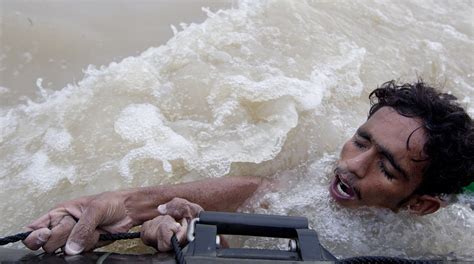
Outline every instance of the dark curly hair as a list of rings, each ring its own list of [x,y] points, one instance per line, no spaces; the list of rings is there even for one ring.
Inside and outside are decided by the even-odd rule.
[[[473,121],[463,108],[458,105],[454,95],[439,92],[426,84],[421,80],[412,84],[398,84],[393,80],[383,84],[369,94],[371,104],[369,118],[382,107],[387,106],[394,108],[399,114],[407,117],[418,118],[422,120],[427,139],[423,149],[428,158],[429,163],[424,169],[422,182],[415,192],[419,194],[438,195],[460,193],[463,187],[469,185],[474,179],[474,136]]]

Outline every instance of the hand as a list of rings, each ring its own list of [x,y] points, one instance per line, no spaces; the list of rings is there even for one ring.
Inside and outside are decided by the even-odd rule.
[[[199,205],[180,198],[173,198],[170,202],[158,206],[157,210],[161,215],[151,220],[144,223],[141,228],[141,238],[144,244],[155,247],[159,251],[163,252],[171,250],[171,237],[175,234],[179,243],[182,244],[186,241],[186,235],[188,223],[191,219],[197,217],[200,212],[204,209]]]
[[[159,216],[155,218],[144,223],[141,227],[141,238],[144,244],[151,246],[155,248],[160,252],[164,252],[168,251],[172,249],[171,244],[171,238],[175,233],[177,239],[180,244],[184,243],[186,239],[187,223],[186,219],[183,218],[179,223],[175,221],[175,219],[168,215],[163,216]]]
[[[42,247],[46,253],[51,253],[64,246],[66,254],[73,255],[102,246],[111,242],[98,242],[100,233],[111,233],[126,232],[133,226],[139,224],[129,214],[129,210],[126,206],[126,195],[122,192],[107,192],[97,195],[83,197],[60,204],[50,211],[26,227],[33,231],[23,242],[28,249],[36,250]]]
[[[195,203],[189,202],[188,200],[176,197],[169,202],[165,204],[159,205],[157,209],[160,215],[168,215],[177,220],[180,220],[184,218],[189,221],[198,216],[200,212],[205,210],[201,206]]]

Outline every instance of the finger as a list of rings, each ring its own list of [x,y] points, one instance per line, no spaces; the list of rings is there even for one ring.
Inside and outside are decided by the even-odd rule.
[[[33,230],[39,229],[42,228],[49,227],[51,222],[51,218],[49,213],[46,214],[37,219],[33,222],[26,226],[26,229]]]
[[[204,209],[197,204],[193,203],[181,198],[175,197],[170,202],[161,205],[157,208],[159,213],[163,215],[167,214],[174,218],[178,220],[185,218],[191,219],[197,216]]]
[[[77,223],[72,230],[71,234],[68,239],[66,245],[65,250],[66,254],[70,255],[74,255],[78,254],[82,252],[86,249],[90,249],[94,247],[97,243],[99,238],[99,234],[96,230],[96,228],[100,223],[103,218],[105,212],[103,208],[101,208],[100,204],[91,203],[86,209],[81,217]]]
[[[173,234],[177,233],[180,227],[180,224],[176,222],[171,216],[166,215],[164,216],[159,216],[152,220],[146,222],[142,225],[141,230],[141,238],[143,242],[147,245],[154,246],[157,250],[162,251],[169,251],[171,248],[171,243],[170,241]]]
[[[159,228],[165,223],[172,221],[174,222],[174,218],[173,220],[170,216],[164,215],[166,216],[159,216],[142,224],[140,234],[141,238],[144,243],[144,244],[152,246],[156,248],[156,241],[161,238],[160,237]]]
[[[36,250],[43,246],[48,240],[51,234],[51,230],[47,228],[41,228],[32,232],[26,239],[22,241],[24,245],[28,248],[32,250]]]
[[[164,204],[160,205],[159,205],[157,209],[160,214],[165,215],[169,215],[175,219],[178,220],[182,219],[185,210],[181,210],[186,206],[186,204],[188,201],[184,199],[176,197],[170,201]]]
[[[179,228],[177,233],[176,234],[177,239],[179,243],[179,244],[183,245],[186,241],[186,236],[188,225],[188,223],[186,219],[184,218],[180,221],[181,225]]]
[[[86,251],[90,251],[90,250],[95,248],[99,241],[100,233],[95,230],[94,229],[93,225],[89,225],[88,223],[82,223],[79,227],[79,221],[71,232],[71,234],[67,240],[65,248],[66,255],[76,255]]]
[[[156,225],[152,224],[154,223],[154,220],[150,220],[142,224],[140,231],[140,237],[142,241],[145,245],[154,246],[155,246],[155,241],[157,232],[157,228]]]
[[[144,244],[157,248],[157,241],[165,239],[164,237],[166,229],[177,228],[175,220],[171,217],[167,215],[163,216],[159,216],[153,219],[142,224],[141,229],[141,238]]]
[[[67,239],[73,228],[76,223],[76,221],[70,216],[65,216],[60,220],[58,224],[51,229],[51,233],[50,237],[43,247],[44,251],[47,253],[53,253],[59,248],[65,245]]]
[[[172,221],[174,222],[169,222],[165,224],[159,226],[159,232],[158,230],[159,235],[157,237],[157,249],[160,251],[165,252],[171,250],[171,237],[178,232],[180,225],[179,223]]]
[[[185,203],[180,206],[179,205],[174,208],[174,210],[171,210],[170,215],[175,215],[176,219],[180,219],[184,218],[189,219],[195,218],[203,209],[198,205],[193,203],[188,202],[186,203]]]
[[[159,213],[159,214],[164,215],[168,214],[167,213],[167,204],[162,204],[158,206],[157,209]]]
[[[190,220],[197,217],[201,211],[204,211],[204,209],[199,205],[195,203],[189,203],[190,209],[190,215],[187,217],[189,221]]]

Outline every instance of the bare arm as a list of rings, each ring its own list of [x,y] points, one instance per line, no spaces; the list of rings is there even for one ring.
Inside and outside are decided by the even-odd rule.
[[[262,178],[246,177],[224,177],[226,178],[210,179],[174,185],[162,185],[154,187],[137,188],[123,191],[107,192],[96,195],[83,197],[63,203],[38,219],[28,226],[33,232],[23,242],[29,248],[35,250],[41,247],[47,252],[52,252],[65,245],[66,254],[76,254],[103,245],[98,240],[100,233],[107,233],[126,232],[132,227],[158,216],[157,206],[168,202],[175,197],[180,197],[202,206],[205,210],[228,211],[234,211],[252,195],[262,183]]]
[[[250,177],[223,177],[225,178],[210,179],[174,185],[164,185],[153,187],[149,187],[134,189],[125,192],[126,198],[125,203],[133,218],[137,219],[137,224],[140,224],[157,216],[158,215],[156,210],[157,206],[168,202],[175,197],[179,197],[200,205],[204,210],[219,211],[234,211],[248,199],[255,192],[262,182],[262,178]]]

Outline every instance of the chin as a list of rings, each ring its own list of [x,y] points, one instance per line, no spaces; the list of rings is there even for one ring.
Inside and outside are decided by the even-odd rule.
[[[345,208],[349,208],[353,209],[354,208],[358,208],[362,206],[359,205],[354,203],[341,201],[338,200],[333,198],[334,201],[340,206]]]

